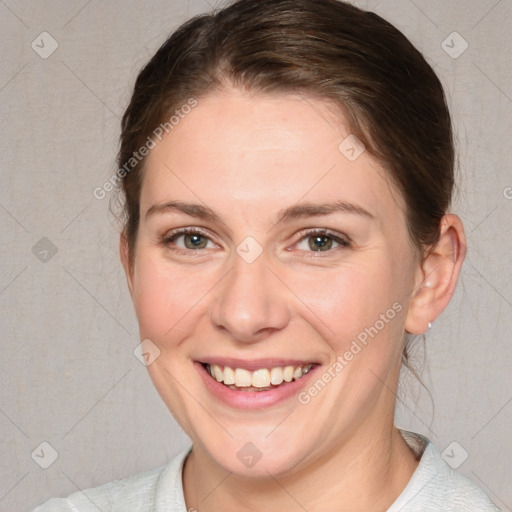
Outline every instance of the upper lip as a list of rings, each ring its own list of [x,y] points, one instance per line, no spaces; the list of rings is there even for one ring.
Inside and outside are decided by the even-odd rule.
[[[200,360],[199,362],[210,365],[214,364],[221,367],[225,367],[245,369],[249,371],[253,371],[264,368],[269,368],[289,366],[302,366],[310,364],[318,364],[314,360],[283,358],[262,358],[247,360],[237,358],[217,357],[208,357]]]

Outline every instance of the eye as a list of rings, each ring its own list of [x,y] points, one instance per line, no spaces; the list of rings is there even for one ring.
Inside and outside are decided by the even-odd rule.
[[[336,249],[339,249],[350,246],[350,242],[341,236],[324,229],[312,230],[305,232],[296,247],[301,250],[319,252],[329,252]]]
[[[204,249],[217,247],[206,234],[196,228],[183,228],[169,233],[163,238],[162,243],[163,245],[172,249],[180,251]],[[208,247],[208,243],[210,243],[211,247]]]

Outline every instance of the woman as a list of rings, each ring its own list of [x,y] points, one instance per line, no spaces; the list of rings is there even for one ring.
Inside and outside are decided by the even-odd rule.
[[[400,32],[378,16],[334,0],[241,0],[215,14],[194,18],[169,38],[138,76],[131,102],[123,118],[118,178],[125,198],[126,225],[121,235],[120,253],[140,327],[141,347],[154,386],[194,444],[164,467],[43,505],[37,511],[63,510],[142,511],[296,510],[319,511],[485,511],[498,510],[478,487],[450,469],[428,439],[393,427],[395,394],[410,335],[422,335],[449,304],[465,254],[465,234],[460,219],[449,212],[453,181],[454,155],[450,117],[440,81],[421,55]]]

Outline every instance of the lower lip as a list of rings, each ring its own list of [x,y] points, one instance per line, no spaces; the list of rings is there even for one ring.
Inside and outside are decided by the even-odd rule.
[[[217,381],[210,375],[201,363],[195,362],[194,364],[201,376],[206,387],[211,394],[220,401],[234,408],[249,409],[257,409],[271,406],[282,402],[299,393],[301,389],[305,387],[314,373],[317,367],[313,367],[310,371],[299,379],[288,383],[284,383],[271,390],[263,391],[236,391]]]

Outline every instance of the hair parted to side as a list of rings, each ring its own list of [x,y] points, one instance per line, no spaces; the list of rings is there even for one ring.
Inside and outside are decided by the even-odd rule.
[[[390,179],[405,199],[407,224],[412,245],[421,253],[438,240],[441,219],[449,208],[454,184],[454,150],[451,120],[442,86],[434,71],[421,54],[400,31],[376,14],[337,0],[237,0],[217,12],[197,16],[184,24],[168,38],[139,74],[130,103],[122,119],[122,131],[118,163],[120,169],[144,145],[155,129],[192,98],[200,103],[201,98],[212,92],[238,88],[256,93],[269,94],[289,93],[324,99],[338,106],[350,131],[362,141],[370,153],[387,169]],[[127,239],[130,259],[133,264],[139,220],[139,203],[145,159],[140,159],[121,180],[121,191],[124,201],[124,235]],[[407,348],[403,359],[407,365]]]

